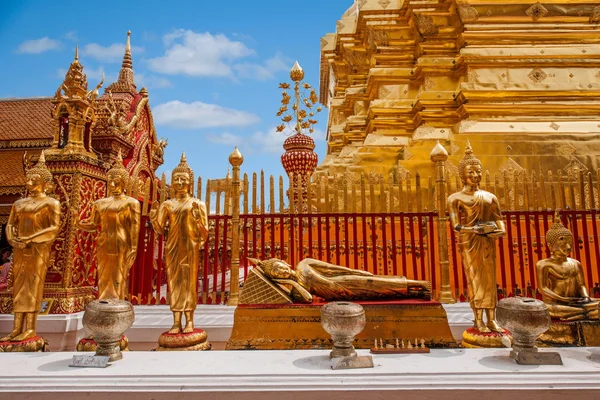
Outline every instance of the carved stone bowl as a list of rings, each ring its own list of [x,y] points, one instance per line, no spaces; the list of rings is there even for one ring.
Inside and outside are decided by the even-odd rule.
[[[536,351],[535,343],[536,339],[550,327],[551,318],[546,304],[542,301],[530,298],[518,297],[513,297],[500,300],[497,305],[497,319],[501,326],[509,330],[512,335],[512,345],[513,351],[519,352],[525,350]]]
[[[349,302],[332,302],[325,305],[321,308],[321,322],[324,330],[332,336],[333,344],[333,349],[330,354],[330,358],[344,357],[349,356],[356,356],[356,352],[353,345],[354,337],[363,330],[366,322],[365,312],[362,306],[358,304]]]
[[[109,356],[109,361],[114,361],[122,359],[122,355],[119,343],[124,332],[133,324],[134,318],[134,309],[130,302],[116,299],[109,299],[105,300],[96,300],[88,304],[86,307],[82,322],[86,330],[92,335],[97,344],[96,355],[105,356]]]

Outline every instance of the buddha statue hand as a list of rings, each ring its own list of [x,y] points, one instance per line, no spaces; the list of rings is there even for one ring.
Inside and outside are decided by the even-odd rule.
[[[488,235],[493,233],[498,230],[498,228],[495,222],[491,221],[485,223],[479,224],[474,227],[475,228],[475,232],[480,235]]]
[[[26,247],[27,243],[22,240],[22,238],[14,238],[11,240],[9,240],[11,246],[19,249],[23,249]]]
[[[591,299],[588,297],[574,297],[568,299],[569,305],[576,306],[580,306],[591,302]]]
[[[201,215],[199,206],[197,202],[193,202],[195,203],[192,203],[192,215],[194,219],[195,220],[197,221],[201,219]]]
[[[156,201],[152,203],[151,210],[150,209],[149,216],[150,220],[152,220],[156,219],[156,218],[158,211],[160,205],[158,201]]]
[[[129,251],[126,257],[126,265],[130,266],[134,263],[137,256],[137,249],[133,249]]]

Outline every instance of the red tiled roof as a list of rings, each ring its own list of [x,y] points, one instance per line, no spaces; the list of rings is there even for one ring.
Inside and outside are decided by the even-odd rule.
[[[0,150],[0,188],[13,187],[21,187],[25,186],[25,174],[23,168],[23,155],[27,150],[28,157],[33,156],[37,157],[42,151],[39,149],[26,150],[24,149],[14,150]]]
[[[51,102],[52,98],[27,98],[23,99],[0,99],[0,141],[31,140],[51,140],[53,136],[52,127],[52,120],[51,113],[53,106]]]

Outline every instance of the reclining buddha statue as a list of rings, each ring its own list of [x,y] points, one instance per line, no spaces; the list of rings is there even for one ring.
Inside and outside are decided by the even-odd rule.
[[[289,293],[294,302],[305,303],[311,303],[314,295],[327,301],[346,300],[374,300],[400,298],[418,298],[427,300],[431,299],[431,283],[427,281],[410,280],[402,276],[389,276],[375,275],[369,272],[351,269],[311,258],[307,258],[299,262],[294,270],[286,261],[278,259],[261,260],[250,258],[253,263],[261,269],[264,276]]]

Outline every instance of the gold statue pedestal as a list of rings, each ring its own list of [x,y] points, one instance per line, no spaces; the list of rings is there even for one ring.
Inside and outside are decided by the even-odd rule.
[[[463,348],[501,348],[508,347],[503,342],[503,338],[507,338],[510,339],[510,334],[507,330],[506,333],[498,333],[494,332],[484,333],[480,332],[476,327],[471,327],[464,331],[462,345]]]
[[[48,341],[44,339],[40,336],[34,336],[34,337],[20,341],[0,341],[0,353],[5,352],[44,352],[48,351]]]
[[[320,310],[324,303],[316,303],[309,304],[238,304],[234,314],[234,323],[231,336],[226,346],[226,350],[250,350],[327,349],[332,347],[331,336],[322,328]],[[425,346],[433,348],[441,348],[458,347],[452,335],[445,310],[439,302],[419,300],[393,300],[389,301],[354,301],[364,307],[366,319],[365,327],[355,338],[353,344],[356,349],[372,349],[375,339],[383,340],[387,343],[394,343],[397,339],[412,340],[424,340]]]
[[[196,328],[192,333],[179,333],[173,334],[166,332],[162,333],[159,338],[159,346],[155,351],[198,351],[209,350],[213,347],[207,340],[207,333],[202,329]]]
[[[76,347],[76,351],[81,352],[95,352],[97,348],[97,344],[93,337],[89,337],[85,338],[82,338],[78,343]],[[119,343],[120,349],[122,351],[129,351],[128,345],[129,343],[128,338],[123,334]]]
[[[552,320],[549,329],[538,338],[538,345],[542,347],[591,347],[600,346],[600,321],[596,320],[592,321],[588,320],[580,321],[574,321],[570,322],[566,321]]]

